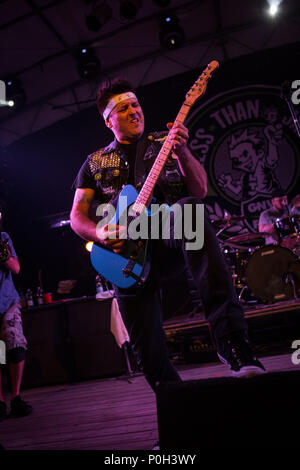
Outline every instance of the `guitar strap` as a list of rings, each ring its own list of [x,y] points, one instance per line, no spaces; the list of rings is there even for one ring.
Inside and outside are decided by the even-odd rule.
[[[134,174],[134,184],[137,189],[140,189],[145,179],[147,171],[147,169],[145,165],[144,156],[148,147],[150,143],[146,134],[144,134],[140,140],[138,142],[136,152],[136,156]]]

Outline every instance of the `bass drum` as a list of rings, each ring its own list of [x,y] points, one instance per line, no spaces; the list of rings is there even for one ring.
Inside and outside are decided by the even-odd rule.
[[[246,270],[246,282],[249,288],[256,297],[265,303],[272,303],[289,299],[294,298],[294,293],[293,280],[296,292],[300,290],[300,262],[296,255],[288,249],[277,245],[269,245],[258,249],[253,254],[248,263]]]

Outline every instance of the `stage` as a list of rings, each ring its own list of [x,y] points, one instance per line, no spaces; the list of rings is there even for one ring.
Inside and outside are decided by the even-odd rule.
[[[155,396],[142,375],[130,378],[124,376],[53,386],[48,386],[25,390],[22,394],[23,398],[32,404],[34,408],[33,414],[25,418],[9,418],[0,423],[0,442],[5,449],[10,450],[151,450],[158,437],[157,413]],[[182,365],[177,367],[183,380],[194,380],[210,378],[223,377],[230,375],[229,368],[218,362],[196,365]],[[289,371],[300,370],[300,365],[292,365],[292,348],[290,353],[263,357],[262,362],[268,372]]]
[[[23,331],[28,344],[20,396],[33,406],[33,413],[24,418],[8,418],[0,422],[0,450],[84,450],[125,451],[151,450],[159,438],[162,450],[170,448],[175,441],[186,449],[194,434],[203,446],[205,432],[216,449],[221,440],[245,438],[252,445],[291,443],[299,435],[300,329],[300,132],[300,87],[295,65],[299,60],[300,3],[295,0],[258,2],[178,0],[61,1],[23,0],[16,2],[0,1],[2,59],[0,81],[0,235],[5,239],[0,248],[0,301],[0,317],[19,300],[13,285],[21,297]],[[152,264],[149,287],[161,300],[168,355],[185,382],[159,385],[155,396],[137,365],[117,306],[106,290],[119,282],[105,270],[117,267],[120,284],[137,278],[141,260],[145,279],[148,266],[142,243],[128,243],[120,252],[126,259],[126,269],[114,252],[98,250],[99,243],[113,250],[113,226],[108,240],[98,223],[102,203],[116,203],[120,189],[131,183],[138,189],[137,216],[144,215],[139,203],[149,205],[153,195],[163,219],[173,212],[171,244],[150,254]],[[230,369],[218,361],[214,334],[202,310],[204,301],[212,323],[220,336],[245,325],[232,315],[221,325],[234,296],[214,236],[214,231],[230,272],[234,288],[243,305],[253,351],[267,369],[261,377],[228,380]],[[24,341],[20,329],[5,319],[6,332],[1,321],[0,339],[4,360],[22,361]],[[158,238],[152,223],[130,223],[130,238],[142,238]],[[9,411],[9,366],[1,364],[1,384]],[[185,270],[175,255],[176,240],[185,238]],[[144,336],[142,359],[152,366],[152,342]],[[139,330],[133,331],[127,310],[122,314],[133,341],[140,341]],[[146,285],[137,314],[143,311],[150,291]],[[203,217],[203,205],[213,228],[209,228]],[[108,221],[123,224],[122,218],[111,218],[108,209]],[[160,235],[170,239],[165,222]],[[100,282],[96,268],[110,283]],[[133,327],[143,330],[140,316]],[[167,202],[175,211],[161,211]],[[88,241],[95,241],[90,255]],[[5,232],[12,239],[7,247]],[[96,252],[102,253],[94,263]]]
[[[292,299],[271,304],[265,304],[257,302],[253,304],[244,302],[243,307],[248,326],[249,337],[253,345],[255,353],[260,356],[278,354],[284,354],[289,352],[292,342],[297,339],[297,331],[300,331],[300,299]],[[209,362],[214,360],[216,348],[214,338],[208,323],[205,319],[203,312],[198,312],[180,316],[175,316],[169,319],[164,322],[164,328],[166,335],[170,354],[177,362],[198,363]]]
[[[25,418],[8,418],[0,423],[0,443],[6,450],[151,450],[159,435],[157,419],[156,399],[130,353],[130,369],[127,369],[123,350],[118,347],[110,329],[110,319],[111,299],[98,303],[95,299],[71,301],[25,311],[23,315],[24,325],[32,340],[25,369],[22,397],[34,407],[33,414]],[[266,373],[290,371],[300,371],[300,366],[293,358],[300,358],[293,341],[300,341],[300,300],[290,300],[267,305],[262,304],[244,305],[245,313],[254,350],[266,369]],[[176,316],[163,323],[171,359],[184,381],[199,381],[203,379],[229,377],[230,369],[218,361],[213,338],[208,324],[200,312],[183,316]],[[88,319],[92,330],[89,334],[89,348],[78,333],[83,316]],[[57,332],[58,327],[61,331],[62,338],[58,341]],[[8,405],[9,397],[6,389],[6,401]],[[199,393],[199,406],[201,407],[201,393]],[[67,329],[62,328],[66,323]]]

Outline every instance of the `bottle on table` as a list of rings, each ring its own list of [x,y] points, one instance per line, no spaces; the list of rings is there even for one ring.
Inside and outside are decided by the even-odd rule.
[[[36,297],[37,305],[40,306],[44,304],[43,294],[43,290],[41,286],[38,286],[37,289],[36,293]]]
[[[27,308],[32,308],[34,305],[33,296],[32,292],[30,288],[28,288],[26,292],[26,300]]]

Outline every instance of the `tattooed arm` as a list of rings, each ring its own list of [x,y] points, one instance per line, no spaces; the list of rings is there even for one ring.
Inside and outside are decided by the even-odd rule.
[[[187,146],[187,144],[189,137],[188,129],[180,122],[175,125],[172,123],[168,123],[167,126],[170,130],[170,135],[173,146],[174,154],[178,157],[178,161],[180,169],[191,195],[198,197],[202,199],[206,197],[207,193],[207,175],[205,169],[193,155]]]
[[[89,210],[91,205],[94,198],[95,190],[88,188],[77,188],[75,194],[72,208],[70,216],[71,227],[79,236],[87,240],[94,241],[99,241],[96,232],[96,224],[89,217]]]
[[[120,227],[117,225],[107,224],[99,229],[96,224],[89,217],[89,210],[94,199],[95,191],[89,188],[77,188],[75,194],[72,208],[70,216],[71,227],[77,235],[89,241],[100,242],[104,245],[112,249],[115,253],[119,253],[122,250],[125,240],[119,238],[126,227]]]

